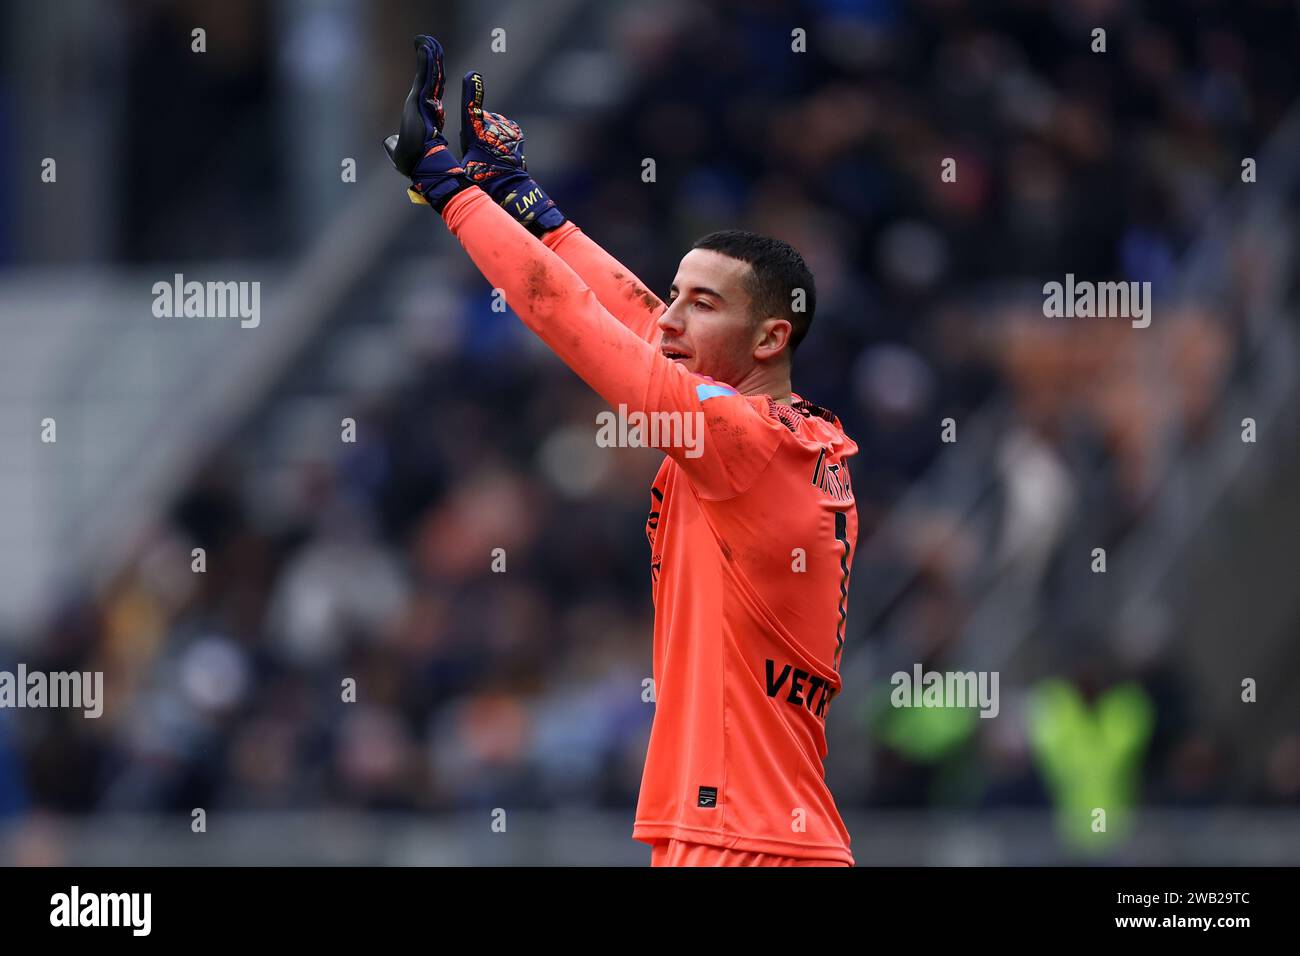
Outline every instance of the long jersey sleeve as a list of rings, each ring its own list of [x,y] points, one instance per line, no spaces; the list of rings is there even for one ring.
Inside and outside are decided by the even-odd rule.
[[[478,188],[460,192],[443,210],[447,225],[492,287],[504,290],[506,303],[550,349],[615,409],[651,415],[669,413],[678,416],[674,424],[666,423],[656,434],[678,440],[699,423],[699,442],[673,440],[655,443],[685,468],[697,490],[706,498],[728,498],[745,489],[767,465],[779,444],[784,427],[769,415],[767,396],[741,396],[734,388],[693,373],[662,355],[644,336],[615,318],[601,303],[595,292],[558,254],[517,223]],[[609,273],[610,296],[620,280]],[[634,317],[634,323],[644,326],[644,318]]]
[[[655,341],[659,335],[656,321],[666,308],[665,304],[622,264],[570,221],[544,235],[542,241],[562,258],[581,278],[595,294],[599,302],[625,326],[646,341]]]

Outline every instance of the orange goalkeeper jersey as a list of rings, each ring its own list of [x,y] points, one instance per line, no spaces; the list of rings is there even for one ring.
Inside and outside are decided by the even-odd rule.
[[[647,525],[655,615],[653,665],[656,705],[633,834],[646,844],[669,838],[741,850],[852,863],[850,839],[824,778],[827,710],[839,691],[851,559],[856,545],[857,517],[846,462],[858,449],[833,415],[794,396],[789,406],[695,375],[658,352],[656,320],[665,305],[570,222],[538,241],[478,189],[468,189],[448,203],[443,217],[484,275],[532,330],[611,405],[631,413],[693,415],[704,427],[699,446],[664,447],[667,456],[652,485]]]

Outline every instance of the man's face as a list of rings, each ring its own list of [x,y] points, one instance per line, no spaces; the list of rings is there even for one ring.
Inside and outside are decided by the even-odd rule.
[[[751,298],[745,284],[751,269],[750,264],[711,250],[693,249],[684,256],[671,286],[667,310],[656,320],[661,331],[660,349],[668,357],[683,364],[689,370],[729,384],[739,383],[754,367],[758,331],[751,317]]]

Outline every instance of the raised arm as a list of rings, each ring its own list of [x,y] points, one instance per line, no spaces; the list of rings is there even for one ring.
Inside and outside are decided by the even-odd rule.
[[[556,229],[545,233],[542,238],[544,243],[555,252],[581,277],[604,307],[617,319],[641,338],[656,343],[660,334],[655,322],[667,306],[643,285],[638,278],[570,221]]]
[[[451,153],[444,135],[442,48],[431,36],[416,36],[417,73],[405,103],[399,132],[383,144],[396,169],[411,180],[410,197],[437,210],[491,286],[504,290],[509,308],[587,383],[621,414],[670,415],[679,426],[648,440],[680,462],[701,496],[724,499],[740,492],[764,469],[778,448],[785,428],[768,415],[767,398],[741,396],[734,388],[690,372],[661,353],[646,337],[615,319],[586,282],[537,235],[564,225],[563,217],[523,168],[518,127],[501,117],[481,112],[481,77],[468,73],[464,90],[478,110],[473,138],[494,144],[493,151],[466,149],[463,163]],[[620,281],[607,261],[597,269],[600,283],[617,290]],[[506,193],[502,200],[475,186],[481,182]],[[552,241],[582,244],[572,231]],[[499,157],[517,157],[518,162],[498,163]]]
[[[726,498],[743,491],[772,459],[785,427],[766,414],[766,398],[746,398],[729,386],[692,373],[667,357],[632,329],[615,320],[582,278],[558,255],[520,225],[478,188],[457,193],[444,207],[445,222],[491,285],[504,290],[507,303],[523,322],[612,407],[631,413],[676,413],[682,436],[698,422],[698,443],[661,444],[663,450],[681,462],[699,492],[707,498]]]
[[[462,80],[461,145],[467,177],[478,185],[509,214],[536,235],[579,275],[610,314],[648,342],[658,340],[655,320],[665,307],[633,274],[562,215],[554,202],[527,172],[523,133],[517,122],[483,108],[484,84],[480,74],[471,70]]]
[[[615,319],[591,289],[559,255],[525,229],[479,189],[471,188],[457,194],[442,211],[446,224],[492,287],[504,290],[507,306],[565,362],[612,406],[624,405],[631,411],[693,410],[693,377],[686,369],[661,354],[658,349]]]

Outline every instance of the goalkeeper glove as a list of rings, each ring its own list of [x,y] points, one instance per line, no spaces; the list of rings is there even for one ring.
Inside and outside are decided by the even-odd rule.
[[[537,235],[561,226],[566,220],[554,202],[528,173],[523,152],[524,136],[518,124],[500,114],[483,110],[483,81],[480,74],[473,71],[464,75],[462,89],[461,147],[466,177],[486,192],[518,221]]]
[[[452,196],[474,184],[465,176],[465,169],[452,153],[442,132],[445,119],[442,98],[445,84],[442,47],[432,36],[420,35],[414,38],[417,61],[416,75],[404,104],[399,132],[384,140],[384,147],[395,168],[413,181],[407,193],[412,202],[429,204],[440,213]]]

